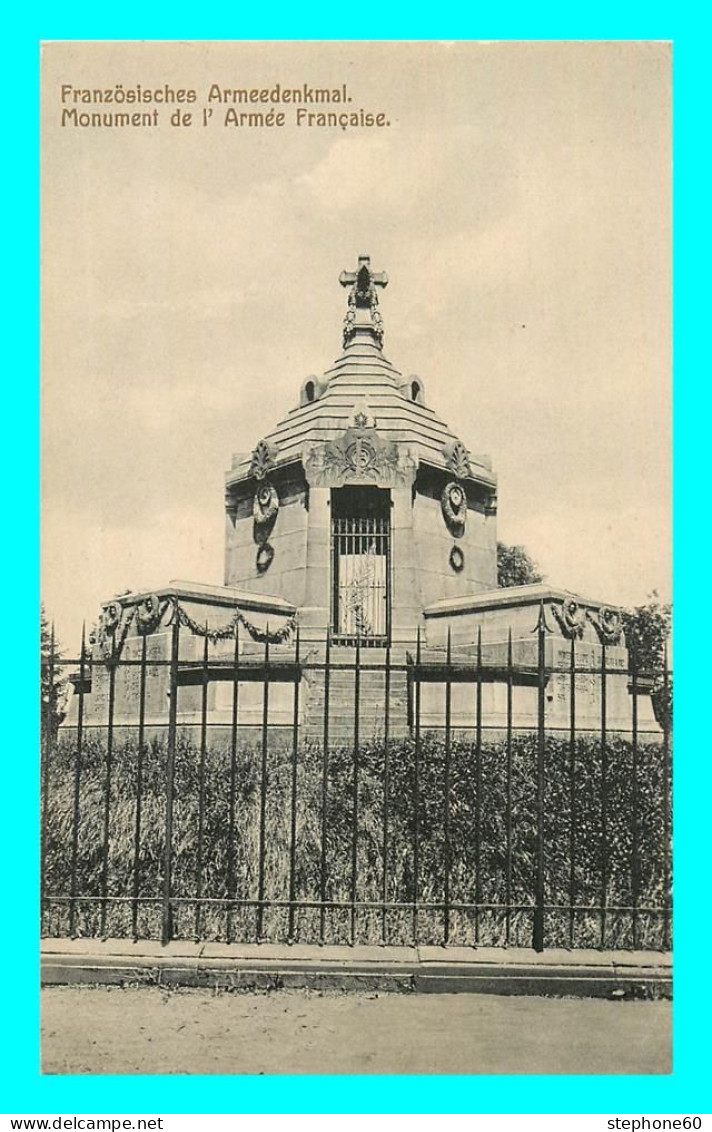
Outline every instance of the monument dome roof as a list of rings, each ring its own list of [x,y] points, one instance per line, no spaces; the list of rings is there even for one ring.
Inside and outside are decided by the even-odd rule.
[[[336,438],[360,418],[375,426],[382,438],[408,448],[415,461],[446,469],[452,469],[453,453],[469,461],[468,477],[494,487],[496,480],[486,457],[473,457],[449,426],[425,403],[423,381],[415,375],[405,377],[383,354],[383,331],[375,288],[387,286],[386,274],[371,272],[369,257],[361,256],[357,273],[341,273],[340,282],[350,288],[348,313],[345,320],[343,352],[321,377],[309,377],[302,384],[300,402],[263,439],[275,468],[301,459],[306,446]],[[227,478],[228,486],[250,475],[253,455],[236,455]]]

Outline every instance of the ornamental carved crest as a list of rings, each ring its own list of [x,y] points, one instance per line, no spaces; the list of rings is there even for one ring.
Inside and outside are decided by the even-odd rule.
[[[615,608],[606,606],[600,608],[597,613],[588,610],[587,615],[594,627],[601,643],[605,645],[618,645],[621,640],[623,625],[621,611]]]
[[[465,529],[467,514],[467,497],[463,486],[459,482],[451,481],[445,485],[441,497],[441,504],[444,520],[449,530],[454,537],[461,537]]]
[[[445,446],[443,450],[445,456],[448,469],[459,479],[465,479],[471,476],[471,470],[468,453],[466,448],[462,442],[456,441],[455,443]]]
[[[412,482],[415,472],[415,464],[407,453],[400,455],[396,443],[383,440],[373,428],[348,428],[342,436],[320,445],[315,445],[307,449],[304,456],[304,467],[308,482],[315,486],[340,486],[346,483],[358,483],[380,485],[398,485]]]
[[[265,440],[261,440],[253,450],[249,473],[253,477],[258,480],[262,480],[274,466],[274,451]]]
[[[584,632],[585,624],[585,612],[574,598],[566,598],[560,605],[552,604],[551,610],[564,636],[570,639],[581,638]]]

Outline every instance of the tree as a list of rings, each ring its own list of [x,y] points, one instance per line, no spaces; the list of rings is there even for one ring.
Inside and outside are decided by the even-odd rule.
[[[667,659],[667,642],[670,636],[672,621],[672,605],[660,602],[658,592],[653,590],[647,603],[622,611],[623,624],[631,665],[640,676],[650,678],[652,682],[651,696],[657,721],[662,725],[672,726],[672,678],[670,673],[665,677]]]
[[[50,625],[43,605],[41,605],[40,627],[41,631],[40,652],[41,674],[41,725],[43,734],[55,738],[57,729],[65,717],[67,682],[60,663],[62,656],[61,651],[54,637],[53,629]]]
[[[537,566],[524,547],[517,545],[511,546],[498,541],[497,548],[497,567],[498,587],[503,588],[539,583],[545,580]]]

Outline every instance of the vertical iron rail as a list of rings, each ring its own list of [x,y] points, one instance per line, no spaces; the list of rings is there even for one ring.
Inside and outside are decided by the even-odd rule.
[[[232,937],[234,902],[236,895],[236,862],[235,839],[236,799],[236,778],[239,706],[239,650],[240,646],[239,629],[239,621],[235,622],[235,640],[233,654],[232,698],[230,760],[228,801],[227,887],[226,940],[230,944]]]
[[[382,848],[383,864],[382,887],[382,923],[381,938],[384,945],[388,942],[387,906],[388,896],[389,811],[390,799],[390,718],[391,672],[391,649],[390,632],[386,649],[384,688],[384,747],[383,788],[383,837]]]
[[[50,752],[53,740],[54,721],[53,716],[55,639],[54,622],[50,630],[50,649],[46,667],[47,677],[47,702],[43,721],[44,729],[41,758],[41,843],[40,877],[41,887],[41,920],[46,908],[47,882],[47,857],[48,835],[47,824],[48,810],[49,772]]]
[[[600,926],[600,940],[599,945],[601,949],[605,948],[607,921],[608,878],[608,764],[607,735],[607,689],[606,646],[604,642],[601,647],[601,882],[600,901],[601,905]]]
[[[138,923],[138,900],[140,888],[140,857],[143,790],[143,768],[145,736],[146,667],[147,663],[147,638],[145,632],[142,636],[139,682],[139,715],[137,745],[136,791],[136,805],[134,827],[133,873],[132,884],[132,935],[135,941],[139,938]]]
[[[576,855],[576,790],[575,785],[576,763],[576,680],[575,671],[576,667],[575,636],[571,637],[570,648],[569,696],[570,700],[569,741],[569,887],[569,947],[573,949],[575,936],[575,913],[576,879],[575,875]]]
[[[258,860],[258,900],[256,922],[256,934],[257,942],[262,942],[263,936],[264,903],[265,895],[265,859],[266,837],[266,810],[267,788],[269,689],[269,623],[266,627],[265,646],[263,698],[262,737],[260,791],[259,841]]]
[[[413,828],[413,943],[417,946],[418,938],[419,919],[418,912],[419,880],[420,822],[420,722],[421,695],[420,680],[421,650],[421,632],[419,624],[417,631],[414,700],[415,719],[414,724]]]
[[[326,918],[327,862],[327,817],[328,795],[329,746],[330,678],[330,644],[331,634],[327,628],[325,656],[324,681],[322,767],[320,854],[320,883],[319,887],[320,913],[320,942],[323,946],[325,940]]]
[[[540,605],[539,619],[536,630],[538,643],[537,688],[537,751],[536,774],[536,859],[535,882],[535,903],[533,927],[533,948],[537,951],[544,951],[545,899],[544,818],[545,772],[545,717],[546,695],[545,640],[546,627],[543,601]]]
[[[356,909],[358,874],[358,831],[359,809],[359,755],[360,735],[359,728],[360,684],[360,633],[356,635],[356,654],[354,674],[354,736],[353,759],[353,799],[352,820],[351,875],[350,942],[354,946],[356,940],[356,924],[357,916]]]
[[[639,800],[638,767],[638,680],[637,665],[631,648],[629,652],[630,660],[632,691],[632,798],[631,819],[632,823],[631,854],[631,892],[632,914],[632,948],[637,951],[639,922],[638,912],[639,896],[639,863],[638,859],[639,845]]]
[[[76,935],[76,911],[78,855],[81,797],[81,783],[84,705],[85,655],[85,623],[82,628],[79,676],[79,695],[73,792],[72,842],[70,873],[70,900],[69,933],[73,939]]]
[[[663,871],[663,897],[664,901],[663,922],[663,950],[669,950],[671,945],[670,923],[671,919],[671,796],[672,790],[670,752],[670,716],[669,712],[670,694],[668,659],[668,648],[666,640],[663,651],[663,691],[664,695],[663,712],[663,832],[664,840]]]
[[[513,720],[513,663],[512,632],[510,627],[508,634],[507,663],[506,773],[506,866],[505,899],[506,903],[505,918],[505,942],[508,946],[511,941],[511,916],[513,867],[512,844],[512,742]]]
[[[202,918],[203,873],[205,787],[205,772],[207,749],[207,724],[209,683],[208,678],[209,645],[208,624],[206,621],[203,654],[203,661],[201,679],[201,707],[200,746],[198,772],[198,804],[195,886],[196,892],[195,915],[195,936],[197,941],[201,938]]]
[[[170,942],[173,934],[172,909],[172,853],[176,742],[177,738],[178,683],[180,621],[176,600],[172,628],[170,668],[169,673],[169,712],[166,769],[165,797],[164,844],[162,910],[162,941],[164,945]]]
[[[452,690],[451,683],[451,629],[448,625],[446,651],[445,715],[444,785],[444,864],[443,891],[444,899],[443,944],[448,946],[450,934],[450,883],[451,861],[451,832],[450,828],[451,808],[451,701]]]
[[[107,739],[104,793],[103,832],[102,844],[101,895],[100,933],[101,938],[106,938],[108,904],[109,851],[111,804],[111,794],[113,763],[113,732],[115,705],[116,653],[116,637],[112,635],[111,658],[107,661],[109,681]]]
[[[290,803],[290,851],[289,876],[288,942],[294,942],[295,920],[296,883],[296,844],[297,822],[297,782],[299,738],[300,642],[299,628],[297,628],[295,643],[295,654],[294,658],[295,670],[293,712],[292,757]]]
[[[480,943],[480,907],[483,897],[481,858],[482,810],[482,655],[481,626],[478,627],[476,662],[476,740],[475,763],[476,796],[475,805],[475,945]]]

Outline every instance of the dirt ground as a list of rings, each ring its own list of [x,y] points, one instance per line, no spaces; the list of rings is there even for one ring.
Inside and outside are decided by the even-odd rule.
[[[477,995],[415,995],[288,991],[265,993],[221,993],[199,990],[167,991],[159,988],[51,987],[42,992],[42,1065],[44,1073],[245,1074],[374,1073],[455,1074],[516,1073],[662,1074],[671,1072],[671,1003]]]

